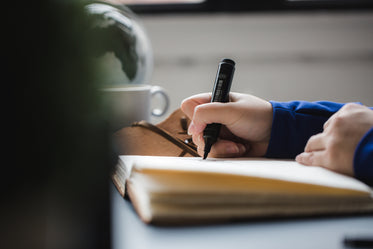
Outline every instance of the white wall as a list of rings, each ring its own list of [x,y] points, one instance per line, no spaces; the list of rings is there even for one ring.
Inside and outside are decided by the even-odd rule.
[[[322,99],[342,102],[359,101],[373,107],[373,12],[304,12],[302,13],[273,13],[217,14],[140,16],[152,42],[155,63],[152,79],[152,84],[163,86],[171,95],[171,110],[178,108],[181,100],[193,94],[212,90],[218,63],[221,58],[228,57],[236,60],[236,71],[231,91],[251,93],[263,98],[283,101],[297,99],[313,101]]]

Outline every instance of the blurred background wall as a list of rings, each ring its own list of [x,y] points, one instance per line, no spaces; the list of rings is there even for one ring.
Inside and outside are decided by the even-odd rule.
[[[250,93],[266,99],[284,101],[297,99],[310,101],[327,100],[342,102],[359,101],[368,106],[373,106],[373,10],[341,10],[337,11],[315,10],[314,11],[286,12],[195,13],[139,15],[151,39],[154,55],[154,69],[151,83],[162,86],[169,92],[171,99],[171,110],[177,109],[183,99],[193,94],[212,90],[218,63],[221,58],[228,57],[236,61],[236,71],[232,91]]]

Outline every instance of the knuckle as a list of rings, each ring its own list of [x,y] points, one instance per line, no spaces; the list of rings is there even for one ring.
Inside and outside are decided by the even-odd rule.
[[[318,134],[312,135],[309,139],[307,143],[307,146],[309,146],[316,142],[320,137],[321,135],[320,133]]]
[[[200,116],[201,110],[201,105],[197,105],[194,109],[194,117],[198,116],[199,114]]]
[[[312,135],[308,140],[307,145],[310,143],[312,143],[312,141],[314,141],[317,135]]]
[[[329,125],[330,125],[330,121],[329,120],[327,121],[323,124],[323,130],[326,130]]]
[[[198,105],[194,108],[194,112],[193,119],[197,120],[201,120],[204,115],[206,111],[206,104],[200,104],[202,105]]]
[[[335,128],[339,128],[343,127],[344,123],[345,125],[345,120],[344,116],[337,116],[334,118],[333,127]]]
[[[360,107],[360,105],[355,103],[348,103],[344,105],[343,108],[343,109],[348,110],[356,109],[356,108]]]
[[[181,106],[181,108],[184,112],[188,110],[190,103],[190,99],[184,99],[181,103],[180,108]]]
[[[353,109],[358,105],[354,103],[348,103],[344,105],[343,108],[344,109],[348,110]]]

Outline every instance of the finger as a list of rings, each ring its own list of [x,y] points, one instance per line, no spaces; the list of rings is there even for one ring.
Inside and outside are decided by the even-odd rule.
[[[227,117],[228,119],[230,118],[226,116],[222,117],[223,113],[223,109],[225,110],[228,108],[224,108],[227,103],[221,103],[215,102],[213,103],[201,104],[195,107],[193,117],[191,122],[188,128],[188,134],[191,135],[196,135],[203,132],[207,124],[215,123],[219,123],[223,124],[227,121]],[[230,112],[232,112],[231,110],[230,108]]]
[[[204,141],[202,133],[198,133],[200,134],[194,135],[192,137],[193,143],[199,148],[204,148]]]
[[[340,115],[340,112],[337,112],[335,113],[324,123],[323,128],[325,130],[329,129],[327,128],[331,126],[334,121],[336,117]]]
[[[335,172],[351,176],[354,176],[354,173],[352,165],[352,161],[350,162],[346,162],[346,160],[339,161],[338,158],[332,157],[331,158],[330,154],[331,153],[326,150],[321,150],[323,151],[305,152],[304,152],[298,155],[295,159],[298,163],[309,166],[319,166],[329,170],[335,171]]]
[[[323,128],[324,132],[330,125],[331,121],[331,118],[334,116],[332,116],[324,123]]]
[[[320,151],[304,152],[296,156],[295,160],[299,163],[309,166],[318,166],[325,167],[326,169],[327,163],[326,159],[327,161],[326,152],[324,150]]]
[[[190,118],[194,117],[193,116],[194,111],[195,107],[201,104],[209,103],[211,100],[211,93],[201,93],[189,97],[183,100],[181,104],[181,108],[186,115]],[[230,101],[228,102],[234,102],[238,101],[240,97],[242,97],[243,94],[232,92],[231,91],[229,95]],[[254,98],[253,95],[252,98]]]
[[[228,126],[237,119],[237,109],[235,106],[236,104],[232,102],[225,103],[215,102],[203,104],[197,106],[194,111],[193,120],[195,124],[204,124],[219,123]]]
[[[202,93],[200,94],[194,95],[190,97],[183,100],[181,104],[181,108],[184,113],[191,119],[192,119],[194,112],[195,107],[201,104],[209,103],[211,100],[211,93]]]
[[[238,157],[242,156],[247,153],[246,152],[247,150],[246,146],[240,143],[236,143],[232,141],[226,140],[218,140],[212,147],[210,152],[208,156],[211,157],[219,158],[234,157]],[[201,153],[203,149],[205,148],[201,147]]]
[[[310,138],[307,143],[305,147],[305,152],[309,152],[323,150],[325,149],[326,139],[327,139],[325,133],[320,133],[318,134],[310,137]]]
[[[188,128],[188,132],[187,130],[188,135],[201,135],[206,126],[206,124],[194,124],[196,123],[192,120]]]

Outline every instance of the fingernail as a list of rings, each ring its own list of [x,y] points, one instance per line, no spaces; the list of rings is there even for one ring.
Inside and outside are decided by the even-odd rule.
[[[201,134],[197,135],[195,137],[197,141],[196,141],[199,145],[199,143],[203,143],[204,142],[203,135]]]
[[[246,153],[246,146],[245,146],[242,144],[238,144],[239,154],[242,155]]]
[[[189,134],[187,135],[193,135],[193,132],[195,128],[195,126],[193,122],[194,121],[192,121],[189,126],[188,129],[187,133]]]
[[[304,162],[303,161],[304,155],[303,154],[305,153],[300,153],[302,154],[297,155],[295,158],[296,161],[300,163]]]
[[[238,146],[234,144],[231,144],[227,146],[226,149],[226,153],[229,154],[237,154],[241,151],[240,150]]]

